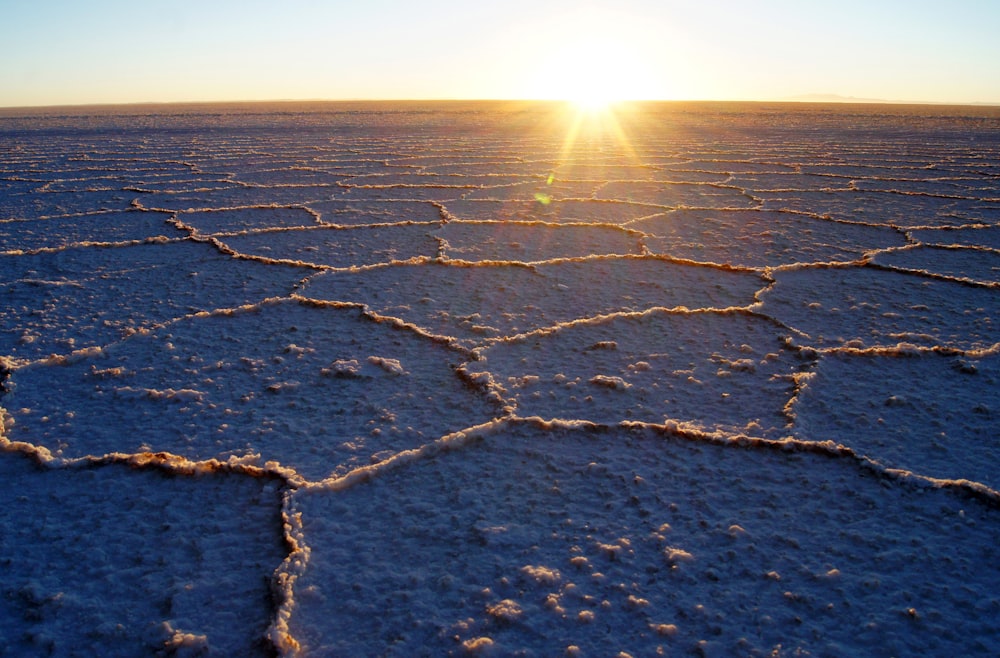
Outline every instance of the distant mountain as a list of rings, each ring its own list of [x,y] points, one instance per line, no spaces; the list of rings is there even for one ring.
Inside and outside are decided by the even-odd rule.
[[[844,96],[836,94],[830,94],[812,93],[783,98],[784,101],[797,102],[847,103],[904,103],[908,101],[896,101],[884,99],[870,98],[865,98],[850,96]]]
[[[812,93],[782,98],[777,100],[788,102],[842,103],[868,103],[891,104],[916,104],[949,105],[994,106],[1000,106],[1000,102],[972,102],[964,103],[960,102],[950,103],[933,102],[929,101],[895,100],[846,96],[835,94]]]

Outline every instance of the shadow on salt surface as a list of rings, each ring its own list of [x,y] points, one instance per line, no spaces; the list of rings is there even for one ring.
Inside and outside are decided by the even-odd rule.
[[[496,200],[508,202],[527,201],[534,201],[539,193],[553,199],[574,198],[589,198],[600,185],[602,181],[570,181],[559,179],[550,179],[546,176],[532,182],[511,184],[502,186],[495,186],[473,191],[461,197],[462,200]]]
[[[270,647],[264,639],[274,611],[269,584],[272,574],[285,557],[278,478],[217,473],[185,478],[155,469],[136,469],[126,465],[83,466],[50,470],[39,467],[22,455],[0,452],[0,528],[0,653],[12,655],[81,655],[122,656],[153,655],[161,651],[191,656],[205,652],[241,656],[270,655]]]
[[[258,229],[302,227],[311,227],[319,225],[317,217],[304,208],[276,207],[265,206],[213,211],[181,212],[176,215],[178,221],[202,234],[232,233]]]
[[[173,194],[190,194],[218,189],[231,189],[238,186],[233,182],[222,177],[205,176],[195,177],[199,174],[188,174],[186,178],[172,177],[163,179],[138,177],[137,179],[122,179],[128,183],[124,189],[138,193],[158,193],[165,192]]]
[[[123,189],[142,195],[164,193],[176,195],[191,195],[215,190],[237,189],[239,186],[231,181],[223,179],[202,178],[193,180],[133,183]],[[140,195],[140,199],[146,198]]]
[[[831,153],[826,161],[813,163],[804,163],[800,170],[805,174],[833,176],[862,181],[882,181],[921,182],[958,172],[968,173],[968,169],[962,167],[952,168],[952,164],[943,162],[944,158],[953,159],[956,152],[961,152],[962,147],[953,144],[943,148],[933,148],[921,155],[903,155],[898,148],[891,148],[877,152],[865,153],[856,146],[846,148],[838,153]]]
[[[640,218],[654,215],[663,211],[660,207],[609,200],[583,199],[555,199],[546,192],[539,192],[536,198],[525,201],[501,201],[491,200],[477,201],[464,199],[445,203],[445,208],[450,215],[461,220],[513,220],[556,223],[625,224]]]
[[[619,181],[610,181],[597,191],[595,198],[653,205],[668,208],[686,207],[699,208],[748,208],[757,205],[756,201],[739,189],[722,185],[706,183],[678,183]]]
[[[976,246],[1000,251],[1000,226],[967,226],[962,228],[944,229],[931,229],[910,231],[909,236],[914,240],[922,244],[947,246],[950,245]]]
[[[235,172],[231,177],[242,184],[269,187],[280,185],[314,186],[319,185],[328,185],[349,178],[343,175],[317,168],[299,165],[292,165],[284,168],[266,169],[267,168]]]
[[[346,178],[341,182],[348,187],[381,187],[388,186],[449,188],[455,186],[477,188],[513,185],[537,178],[537,176],[529,176],[505,175],[493,173],[477,173],[461,169],[452,172],[438,173],[429,173],[422,170],[403,173],[398,172],[394,173],[366,174]]]
[[[291,503],[310,549],[309,565],[293,584],[290,629],[308,655],[447,655],[492,650],[501,655],[562,655],[573,645],[584,655],[656,655],[661,646],[667,654],[746,655],[792,654],[801,649],[816,655],[972,655],[996,646],[1000,633],[992,622],[998,610],[1000,523],[996,509],[942,490],[924,489],[919,496],[907,483],[884,481],[847,459],[798,452],[720,446],[663,435],[651,430],[569,430],[537,423],[509,423],[500,432],[460,449],[393,469],[339,491],[317,489],[296,493]]]
[[[906,469],[927,477],[946,479],[968,479],[1000,491],[1000,436],[996,433],[1000,411],[1000,358],[995,355],[976,358],[910,350],[875,353],[822,354],[813,375],[807,378],[791,410],[794,417],[795,437],[812,441],[834,440],[887,466]]]
[[[756,309],[807,335],[803,343],[821,347],[851,347],[894,346],[902,342],[928,346],[938,345],[960,349],[984,349],[1000,341],[998,294],[997,290],[913,274],[861,266],[840,267],[832,266],[782,270],[774,273],[776,284],[759,295],[763,305]]]
[[[467,355],[417,333],[364,317],[360,310],[280,300],[242,309],[188,318],[143,335],[137,335],[93,354],[49,360],[18,369],[10,376],[14,391],[4,396],[4,405],[15,423],[6,431],[10,440],[45,446],[65,458],[120,452],[166,451],[192,459],[258,454],[261,462],[276,461],[313,480],[367,464],[392,452],[417,447],[441,436],[493,418],[500,411],[481,390],[462,381],[449,363],[460,364]]]
[[[317,201],[323,201],[341,196],[346,190],[333,184],[326,186],[234,187],[226,189],[215,189],[175,194],[165,192],[145,194],[137,197],[144,207],[179,211],[220,208],[302,205]],[[134,192],[131,198],[135,198]]]
[[[77,191],[0,195],[0,220],[11,219],[39,219],[91,213],[99,211],[121,211],[128,210],[132,201],[136,196],[136,192],[124,192],[120,190],[101,190],[97,191]]]
[[[719,184],[726,183],[730,177],[730,173],[697,170],[683,168],[687,165],[678,165],[678,168],[668,167],[656,172],[653,176],[654,180],[664,183],[712,183]],[[644,155],[643,160],[654,164],[658,158],[651,155]]]
[[[471,200],[465,198],[446,202],[443,212],[447,213],[449,219],[480,221],[507,221],[511,220],[524,221],[533,221],[532,210],[540,204],[535,199],[520,201],[482,200]]]
[[[697,312],[689,313],[654,311],[645,314],[563,326],[553,331],[527,335],[494,344],[481,351],[486,360],[466,364],[470,374],[492,380],[513,403],[519,417],[581,419],[604,424],[632,421],[662,423],[665,419],[692,422],[700,426],[775,438],[787,433],[783,409],[793,395],[793,375],[803,364],[802,359],[785,348],[773,321],[744,312]]]
[[[821,263],[858,260],[868,251],[907,244],[903,233],[887,227],[840,223],[801,214],[750,209],[746,210],[679,210],[633,223],[628,227],[651,233],[644,241],[651,252],[694,261],[724,263],[747,267],[769,267],[799,263]]]
[[[436,164],[422,167],[421,171],[429,173],[448,175],[457,174],[472,176],[488,176],[509,178],[542,177],[547,177],[553,169],[555,163],[551,161],[541,161],[529,162],[513,159],[521,157],[519,151],[515,151],[513,155],[506,156],[512,159],[505,161],[503,155],[499,154],[495,156],[496,160],[488,162],[465,162],[458,158],[454,161],[440,164]]]
[[[541,221],[558,222],[573,222],[615,224],[626,224],[640,218],[660,213],[663,209],[659,207],[615,200],[581,199],[567,199],[534,204],[532,215]]]
[[[308,207],[319,214],[322,223],[343,226],[351,226],[369,224],[383,224],[407,222],[422,223],[439,223],[443,218],[437,205],[429,201],[380,201],[337,199],[310,203]]]
[[[756,174],[734,174],[732,178],[726,181],[726,184],[739,187],[748,190],[752,190],[752,195],[757,192],[789,190],[802,191],[812,190],[816,191],[838,189],[848,190],[851,183],[851,178],[828,175],[808,174],[790,172],[768,172]]]
[[[49,193],[80,192],[92,193],[97,192],[115,192],[122,191],[126,181],[117,177],[108,177],[96,172],[90,172],[90,175],[86,175],[82,178],[56,179],[39,185],[32,191],[36,194],[44,195]]]
[[[0,257],[0,290],[4,291],[5,302],[0,308],[0,355],[31,359],[114,342],[133,332],[198,311],[237,306],[273,296],[287,294],[312,270],[281,265],[265,265],[221,255],[212,245],[187,240],[183,241],[115,247],[75,247],[56,252]]]
[[[420,257],[432,258],[437,255],[441,244],[429,233],[435,227],[424,224],[410,225],[336,228],[326,227],[257,233],[219,238],[222,243],[242,255],[285,260],[315,265],[341,268],[358,267]]]
[[[445,241],[444,257],[472,262],[498,261],[536,262],[546,260],[565,258],[578,258],[595,255],[638,255],[642,253],[641,234],[604,226],[556,226],[539,223],[530,224],[503,222],[449,222],[436,231],[433,236]]]
[[[451,336],[475,343],[488,338],[520,333],[577,319],[617,312],[641,311],[654,307],[723,308],[749,305],[764,282],[757,273],[677,264],[656,258],[613,257],[540,264],[529,267],[513,263],[482,265],[448,264],[433,262],[389,266],[357,272],[325,272],[310,278],[299,292],[308,298],[364,304],[378,314],[397,317],[432,334]]]
[[[79,243],[111,243],[139,241],[160,237],[179,238],[187,235],[166,222],[168,214],[127,212],[111,212],[53,219],[0,221],[0,251],[26,251],[67,247]]]
[[[443,202],[460,198],[471,190],[479,189],[479,185],[462,185],[460,177],[450,184],[437,186],[429,185],[363,186],[352,187],[348,185],[339,196],[349,201],[387,201],[392,200],[415,201],[438,201]]]
[[[1000,203],[991,203],[974,199],[929,196],[925,194],[863,191],[803,191],[792,190],[776,192],[752,192],[753,196],[761,200],[765,210],[789,210],[830,216],[835,219],[901,227],[939,227],[958,226],[975,221],[994,223],[1000,222]]]
[[[761,151],[759,144],[748,150],[738,149],[733,145],[728,148],[708,153],[698,151],[704,148],[705,144],[696,142],[684,150],[692,159],[668,167],[684,171],[744,176],[768,175],[786,173],[797,173],[798,167],[793,163],[765,162],[751,161],[750,157],[756,160],[761,158],[778,159],[774,154],[766,154]],[[790,159],[788,151],[783,149],[780,154],[785,159]]]
[[[871,261],[878,265],[921,273],[950,277],[976,283],[1000,287],[1000,252],[974,247],[948,247],[920,245],[876,254]]]
[[[643,164],[636,164],[629,162],[627,158],[618,161],[612,160],[602,163],[600,157],[589,157],[585,155],[582,160],[560,163],[553,170],[557,178],[565,180],[591,180],[598,181],[617,180],[646,181],[657,179],[662,175],[662,171],[657,167]]]
[[[986,196],[995,188],[995,182],[983,177],[968,178],[955,178],[923,180],[902,180],[890,178],[884,179],[856,179],[852,181],[852,185],[855,189],[867,191],[895,192],[945,196],[973,196],[977,197]]]
[[[349,181],[353,176],[378,173],[392,173],[400,170],[400,165],[393,164],[384,159],[388,147],[384,143],[369,148],[367,152],[357,153],[358,143],[352,139],[349,142],[326,150],[313,151],[308,158],[309,166],[326,171],[336,176],[342,181]]]
[[[0,162],[0,219],[9,219],[10,208],[21,206],[28,200],[23,196],[31,194],[34,201],[34,192],[44,184],[41,180],[17,180],[3,177],[8,175],[24,177],[25,172],[19,172],[13,168],[4,167]],[[10,204],[10,199],[17,199],[14,204]]]

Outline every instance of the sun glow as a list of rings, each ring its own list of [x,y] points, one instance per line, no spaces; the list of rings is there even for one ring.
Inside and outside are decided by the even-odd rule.
[[[595,93],[580,94],[566,100],[572,103],[576,110],[584,114],[599,114],[608,112],[614,104],[621,102],[621,99],[602,93],[601,90],[593,90]]]
[[[645,61],[639,53],[625,42],[609,35],[589,36],[578,35],[552,51],[537,86],[536,98],[571,101],[580,111],[591,113],[606,111],[612,105],[621,101],[655,99],[662,96],[660,80],[653,72],[649,62]]]

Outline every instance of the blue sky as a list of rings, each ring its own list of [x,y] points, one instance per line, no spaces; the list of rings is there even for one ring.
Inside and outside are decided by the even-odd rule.
[[[0,0],[0,106],[94,103],[286,99],[523,98],[577,97],[597,90],[609,97],[681,99],[771,99],[818,93],[868,98],[938,102],[1000,102],[1000,0],[807,2],[787,0],[707,0],[527,1],[488,2],[372,0],[352,2],[303,0],[277,2],[189,0],[156,3],[115,0]]]

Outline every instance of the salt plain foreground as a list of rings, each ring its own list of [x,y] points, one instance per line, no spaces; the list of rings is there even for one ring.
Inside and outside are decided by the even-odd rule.
[[[0,461],[0,655],[820,655],[997,655],[1000,645],[1000,115],[996,108],[702,104],[649,105],[603,120],[552,105],[442,103],[134,107],[0,112],[0,361],[3,452]]]

